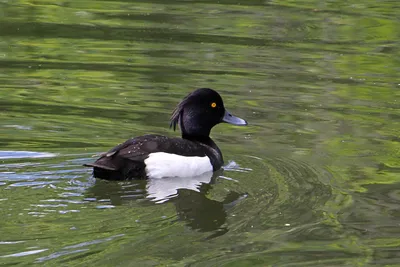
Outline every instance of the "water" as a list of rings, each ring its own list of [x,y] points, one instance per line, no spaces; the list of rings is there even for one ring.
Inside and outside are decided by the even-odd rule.
[[[400,261],[400,212],[399,112],[400,90],[400,35],[399,6],[396,1],[365,1],[353,4],[345,1],[167,1],[33,1],[0,1],[0,259],[2,265],[95,266],[397,266]],[[221,93],[229,111],[249,121],[249,127],[218,125],[211,134],[223,152],[226,166],[223,171],[188,180],[112,182],[96,181],[82,164],[93,161],[98,154],[131,137],[147,133],[178,135],[168,128],[170,114],[181,98],[197,87],[212,87]]]

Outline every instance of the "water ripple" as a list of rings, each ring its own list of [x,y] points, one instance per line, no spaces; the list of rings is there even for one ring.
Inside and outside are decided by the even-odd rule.
[[[38,258],[37,257],[36,262],[43,262],[63,256],[76,253],[84,252],[89,250],[89,248],[82,248],[85,247],[90,246],[107,242],[111,241],[117,238],[123,237],[125,235],[123,234],[119,234],[107,238],[91,240],[91,241],[84,242],[73,245],[63,247],[61,251],[56,252],[44,257]]]
[[[41,249],[37,250],[33,250],[25,251],[17,253],[6,255],[0,256],[0,257],[4,258],[13,257],[20,257],[27,256],[40,253],[49,250],[47,249]]]
[[[30,158],[45,158],[56,157],[57,155],[58,154],[43,152],[23,151],[0,151],[0,159],[11,159]]]

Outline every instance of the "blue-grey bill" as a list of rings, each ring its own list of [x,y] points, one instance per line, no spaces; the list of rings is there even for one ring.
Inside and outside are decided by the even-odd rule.
[[[238,117],[234,116],[227,111],[226,110],[223,118],[222,121],[228,123],[235,125],[242,126],[248,125],[246,124],[248,123],[244,120]]]

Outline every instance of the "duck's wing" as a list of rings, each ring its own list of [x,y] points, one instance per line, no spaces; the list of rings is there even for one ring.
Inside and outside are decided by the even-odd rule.
[[[205,156],[206,154],[203,146],[195,142],[179,138],[170,138],[165,136],[155,135],[146,135],[130,139],[107,152],[102,154],[100,158],[93,163],[89,164],[85,164],[85,166],[102,168],[108,170],[119,170],[125,165],[127,160],[135,162],[142,163],[151,153],[162,152],[186,156]]]

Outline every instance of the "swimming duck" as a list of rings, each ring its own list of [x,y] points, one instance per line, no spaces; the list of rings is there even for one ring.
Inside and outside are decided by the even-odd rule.
[[[209,136],[212,128],[219,123],[224,122],[236,125],[247,125],[246,121],[230,114],[225,108],[221,96],[214,90],[207,88],[200,88],[187,95],[177,106],[172,114],[170,126],[175,130],[178,124],[183,138],[173,138],[165,136],[152,134],[132,138],[103,154],[93,163],[85,164],[84,166],[93,167],[93,176],[99,178],[109,180],[118,180],[175,177],[192,177],[220,169],[223,164],[222,152]]]

